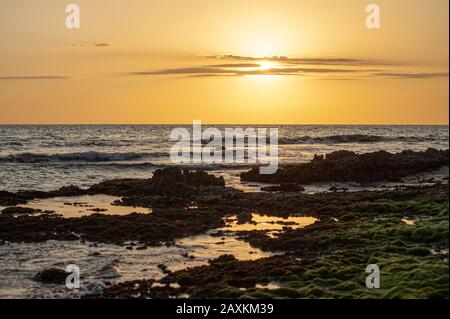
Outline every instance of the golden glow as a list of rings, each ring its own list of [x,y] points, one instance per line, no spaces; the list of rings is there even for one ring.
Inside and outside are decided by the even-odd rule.
[[[220,123],[415,124],[448,124],[448,1],[398,0],[377,0],[383,13],[381,30],[369,30],[364,25],[366,0],[316,0],[312,1],[282,0],[240,1],[181,0],[161,1],[157,0],[113,1],[106,6],[103,0],[78,0],[82,13],[80,30],[69,30],[64,27],[64,1],[47,0],[35,1],[2,0],[0,6],[0,123],[191,123],[194,118],[207,123]],[[323,63],[328,58],[344,58],[387,63]],[[319,58],[317,63],[278,60],[272,56]]]
[[[244,53],[253,56],[261,58],[269,56],[282,55],[281,49],[281,45],[279,45],[275,39],[252,39],[242,46],[244,46]]]
[[[263,70],[268,70],[273,68],[277,65],[275,63],[268,61],[263,61],[261,62],[260,63],[260,69]]]

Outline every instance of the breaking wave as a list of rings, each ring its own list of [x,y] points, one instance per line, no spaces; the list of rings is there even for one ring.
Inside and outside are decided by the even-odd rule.
[[[115,153],[111,153],[92,151],[76,153],[48,154],[24,153],[16,154],[0,157],[0,162],[23,163],[55,162],[78,162],[82,161],[87,162],[105,162],[128,161],[137,160],[150,157],[155,158],[167,156],[169,155],[165,153],[139,153],[133,152]]]
[[[280,138],[278,143],[281,145],[298,144],[330,144],[353,143],[365,143],[388,142],[409,142],[432,141],[436,139],[432,137],[404,136],[398,136],[394,137],[374,135],[354,134],[349,134],[347,135],[335,135],[319,137],[304,136],[300,137],[290,138]]]

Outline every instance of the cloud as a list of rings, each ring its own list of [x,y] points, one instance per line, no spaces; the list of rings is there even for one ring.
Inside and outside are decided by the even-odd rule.
[[[375,78],[398,79],[424,79],[442,77],[448,77],[448,73],[440,72],[401,73],[392,69],[402,64],[388,63],[374,60],[334,57],[295,58],[283,56],[259,57],[232,55],[216,55],[214,56],[207,56],[202,58],[221,60],[229,60],[229,63],[222,63],[189,67],[173,68],[158,70],[137,72],[129,73],[129,75],[150,76],[161,75],[176,75],[192,77],[235,76],[260,75],[293,76],[309,76],[316,79],[319,78],[330,80],[348,79],[353,80]]]
[[[224,64],[222,65],[203,66],[197,67],[181,68],[165,69],[153,71],[131,72],[130,75],[146,76],[163,75],[178,75],[201,76],[224,76],[226,75],[231,76],[260,75],[294,75],[317,74],[333,74],[346,73],[369,72],[380,71],[378,70],[365,70],[337,68],[308,68],[287,66],[273,67],[264,67],[259,64],[232,64]]]
[[[308,76],[315,79],[337,80],[344,79],[354,80],[375,78],[382,79],[424,79],[448,77],[448,72],[406,72],[392,71],[387,67],[371,67],[362,60],[343,58],[300,58],[274,57],[264,58],[226,55],[216,56],[217,59],[227,59],[240,62],[220,63],[216,64],[187,67],[169,68],[157,70],[149,70],[130,72],[120,74],[123,76],[160,76],[169,75],[191,77],[222,77],[226,76],[230,77],[249,76]],[[0,80],[60,80],[73,78],[73,77],[57,75],[14,75],[12,76],[0,76]],[[98,47],[109,46],[105,43],[97,43]],[[268,61],[272,63],[264,63]]]
[[[221,64],[211,65],[207,67],[216,67],[233,68],[249,68],[260,67],[261,65],[257,63],[230,63],[226,64]]]
[[[30,76],[0,76],[0,80],[56,80],[67,79],[70,77],[64,76],[44,75],[34,75]]]
[[[107,43],[98,43],[94,44],[94,47],[112,47],[112,45]]]
[[[379,61],[364,59],[345,58],[337,57],[326,57],[304,58],[292,58],[285,56],[278,56],[256,57],[247,56],[231,55],[214,55],[212,56],[206,56],[207,58],[216,59],[228,60],[241,61],[268,61],[285,63],[292,64],[317,65],[347,65],[351,66],[374,65],[384,65],[387,63]]]
[[[425,72],[421,73],[402,73],[396,72],[398,73],[386,72],[382,72],[380,73],[376,73],[376,75],[388,78],[407,79],[424,79],[433,78],[448,77],[450,73],[446,72],[441,72],[429,73]]]
[[[183,68],[165,69],[152,71],[133,72],[129,74],[136,75],[170,75],[179,74],[183,75],[196,74],[218,74],[222,73],[226,74],[235,73],[235,71],[227,69],[218,68],[212,67],[193,67],[191,68]]]
[[[109,48],[113,45],[105,42],[98,42],[96,43],[75,43],[70,46],[72,48]]]

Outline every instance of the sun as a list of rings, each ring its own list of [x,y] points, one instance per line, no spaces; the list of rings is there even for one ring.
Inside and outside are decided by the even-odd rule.
[[[263,61],[259,63],[260,65],[259,70],[268,70],[274,68],[274,66],[275,66],[273,62],[269,61]]]
[[[274,62],[266,60],[261,60],[263,61],[258,61],[259,66],[257,67],[251,68],[251,71],[255,71],[255,74],[250,74],[246,75],[246,77],[254,79],[268,79],[273,78],[276,76],[269,71],[269,70],[273,69],[277,67],[277,64]]]

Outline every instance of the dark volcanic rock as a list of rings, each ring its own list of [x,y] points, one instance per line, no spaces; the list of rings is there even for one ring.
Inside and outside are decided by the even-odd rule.
[[[50,269],[45,269],[41,271],[34,276],[34,280],[37,281],[47,284],[64,284],[68,275],[69,274],[65,272],[65,270],[57,268],[48,268]]]
[[[165,195],[175,197],[185,197],[193,194],[197,194],[200,186],[212,186],[225,187],[225,182],[223,177],[217,177],[210,175],[203,171],[196,171],[182,170],[178,168],[170,168],[170,167],[155,171],[151,181],[150,189],[154,195]]]
[[[334,185],[332,185],[328,190],[332,192],[333,192],[344,191],[342,192],[348,191],[348,188],[342,187],[338,187]]]
[[[114,180],[106,181],[93,185],[86,191],[90,194],[103,194],[115,196],[127,196],[135,194],[148,194],[149,192],[150,179],[118,179]]]
[[[258,168],[254,168],[247,172],[241,173],[241,180],[255,182],[280,183],[292,183],[305,184],[317,182],[328,182],[332,181],[341,182],[352,182],[400,181],[400,178],[410,175],[422,172],[426,172],[438,169],[449,164],[449,150],[444,150],[429,149],[423,152],[405,151],[394,154],[385,151],[381,151],[359,155],[353,152],[345,151],[339,151],[327,154],[325,158],[322,156],[315,156],[311,162],[307,163],[286,166],[278,169],[277,173],[270,175],[261,175]]]
[[[19,194],[12,193],[7,191],[0,191],[0,205],[3,206],[11,206],[20,204],[24,204],[27,202],[27,198]]]
[[[195,199],[198,203],[216,201],[224,198],[233,199],[239,197],[242,192],[233,188],[225,187],[225,182],[223,177],[216,177],[203,171],[191,171],[173,167],[168,167],[154,172],[154,176],[150,179],[120,179],[105,181],[94,185],[87,189],[82,189],[76,186],[66,186],[56,190],[47,192],[41,191],[20,191],[16,193],[4,191],[0,191],[0,206],[13,206],[21,204],[25,204],[29,201],[35,199],[42,199],[56,197],[90,195],[101,194],[125,197],[122,201],[114,203],[118,205],[151,207],[153,206],[166,207],[183,206],[189,204]]]
[[[1,211],[2,214],[7,215],[31,215],[42,212],[41,210],[25,207],[7,207]]]
[[[237,199],[243,192],[232,188],[226,187],[223,177],[216,177],[203,171],[191,171],[173,167],[169,167],[155,171],[153,177],[138,191],[132,191],[122,199],[122,205],[140,206],[149,207],[163,207],[188,206],[193,204],[198,205],[215,203],[224,199]]]
[[[122,179],[107,181],[94,185],[88,189],[88,194],[106,194],[110,195],[132,197],[137,196],[150,195],[185,198],[199,193],[202,187],[214,186],[224,188],[225,184],[223,177],[217,177],[210,175],[203,171],[194,171],[184,170],[174,167],[168,167],[163,169],[159,169],[154,172],[152,179]]]
[[[301,263],[295,261],[291,258],[283,256],[278,256],[258,260],[258,264],[251,261],[238,261],[233,255],[223,255],[218,258],[210,261],[208,265],[190,268],[170,273],[159,283],[167,286],[158,288],[151,288],[152,281],[137,281],[116,285],[106,289],[102,294],[92,295],[86,296],[86,298],[131,298],[139,292],[143,297],[162,298],[168,298],[171,294],[176,295],[187,291],[187,289],[194,287],[205,287],[201,291],[197,291],[195,297],[200,298],[213,298],[210,289],[218,285],[228,285],[240,288],[244,287],[247,288],[254,287],[257,282],[268,282],[268,277],[282,274],[285,270],[284,266],[288,266],[293,269],[292,263],[295,267],[299,267]],[[178,289],[169,288],[170,283],[176,283],[182,287]]]
[[[162,287],[152,287],[153,280],[144,280],[121,283],[105,289],[101,294],[97,294],[85,296],[84,298],[136,298],[136,296],[156,298],[167,298],[185,293],[191,295],[195,298],[214,298],[218,292],[227,287],[244,288],[252,288],[258,283],[268,283],[270,278],[275,276],[279,276],[288,271],[296,271],[302,268],[301,262],[286,256],[276,256],[267,258],[263,258],[256,261],[238,261],[233,255],[223,255],[218,258],[210,261],[208,265],[184,269],[169,274],[158,283],[167,285]],[[170,288],[171,283],[176,283],[180,285],[180,288]],[[224,296],[219,293],[220,298]]]
[[[76,196],[85,195],[87,191],[75,186],[66,186],[56,190],[47,192],[41,191],[20,191],[16,193],[13,193],[5,191],[0,191],[0,206],[12,206],[22,204],[26,204],[29,200],[36,199],[40,199],[56,197],[69,196]]]
[[[252,221],[253,217],[252,213],[248,212],[244,212],[237,215],[237,223],[240,224],[250,223]]]
[[[262,191],[273,192],[279,192],[277,191],[284,192],[301,192],[305,191],[305,188],[298,184],[294,183],[284,183],[277,186],[270,186],[261,188]]]
[[[24,215],[16,217],[0,214],[0,240],[5,240],[13,242],[40,242],[50,240],[85,240],[93,242],[104,242],[118,244],[133,241],[149,245],[158,245],[162,242],[169,242],[175,239],[202,233],[208,230],[225,226],[222,217],[231,212],[230,208],[194,209],[190,210],[182,208],[174,209],[154,209],[151,214],[139,214],[135,213],[123,216],[113,215],[94,214],[77,218],[63,218],[59,216],[45,215],[34,216]]]

